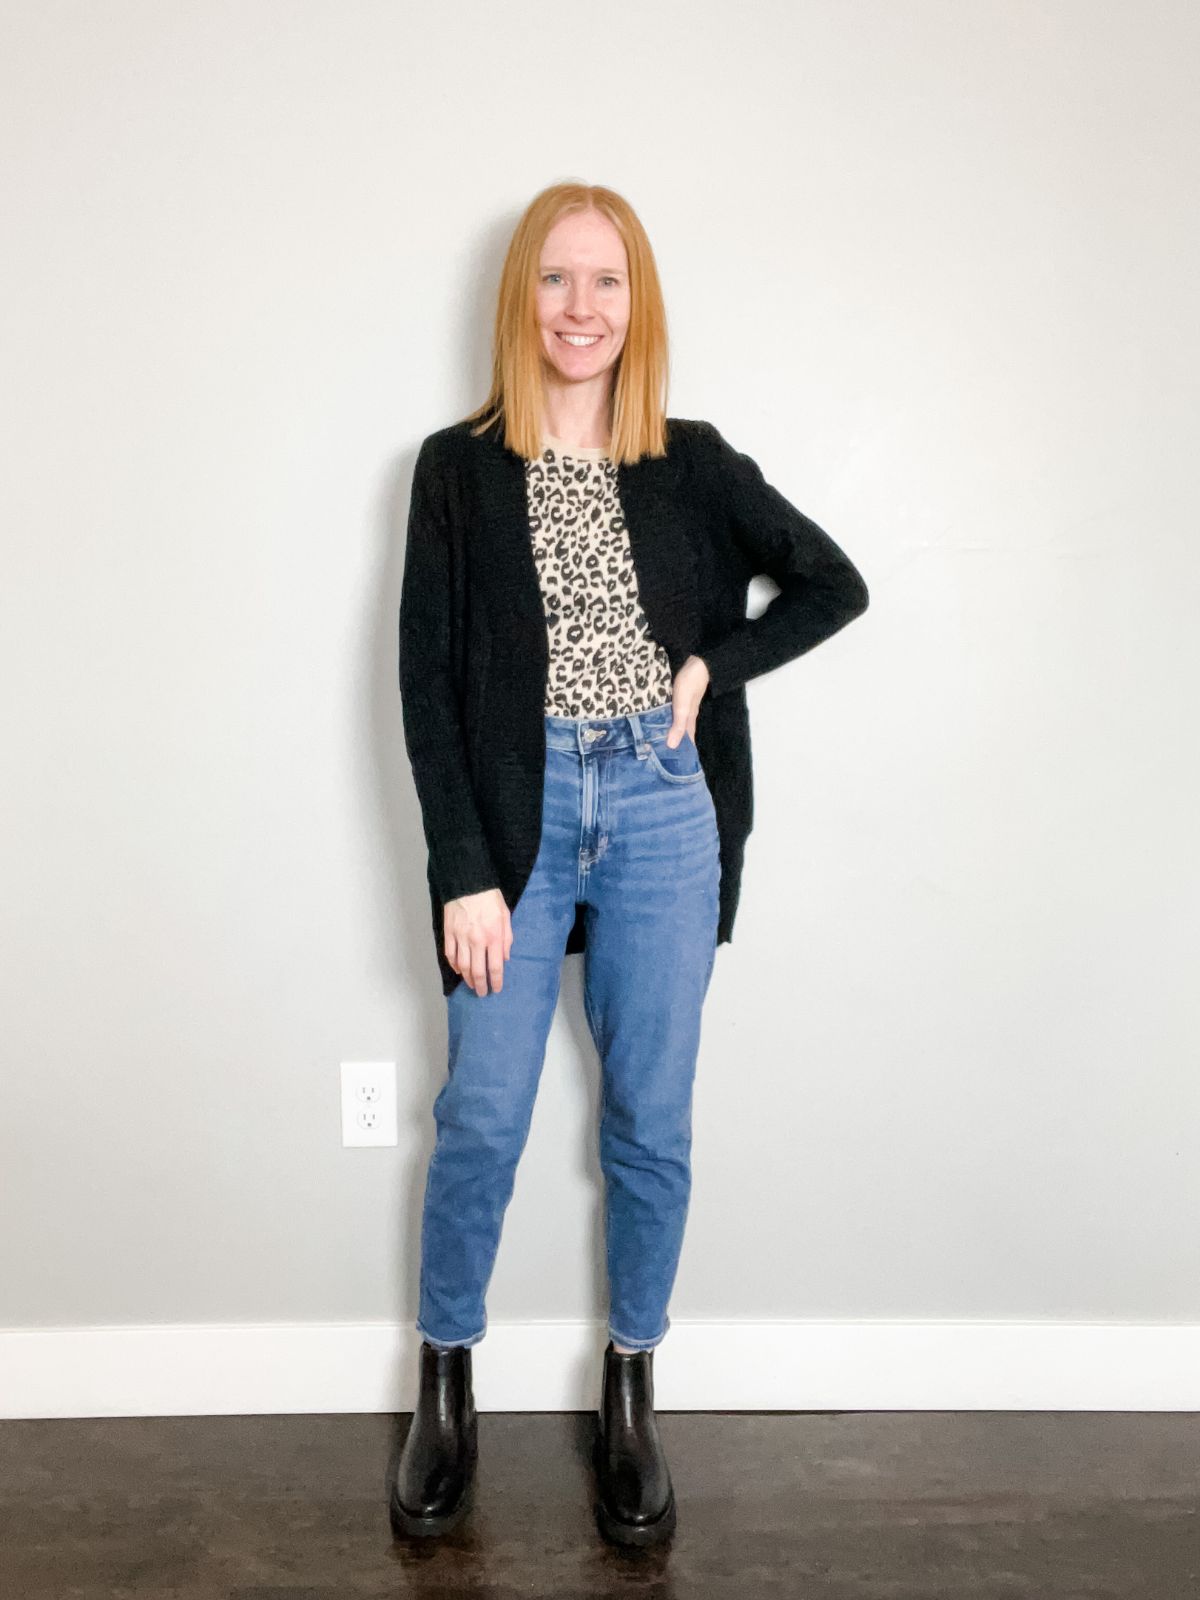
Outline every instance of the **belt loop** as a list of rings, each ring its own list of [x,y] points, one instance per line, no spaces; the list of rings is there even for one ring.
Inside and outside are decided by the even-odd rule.
[[[639,715],[635,712],[627,714],[627,719],[633,731],[635,752],[639,760],[646,759],[648,752],[648,742],[644,735]]]

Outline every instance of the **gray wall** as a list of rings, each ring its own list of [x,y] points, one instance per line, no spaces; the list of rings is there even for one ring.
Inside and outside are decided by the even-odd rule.
[[[0,168],[4,219],[1,698],[4,751],[0,1324],[10,1326],[408,1320],[415,1314],[419,1203],[446,1030],[426,917],[423,842],[401,736],[394,637],[409,481],[419,438],[483,398],[499,254],[521,206],[542,184],[571,175],[614,185],[639,207],[659,256],[673,333],[672,412],[711,419],[862,565],[873,609],[824,648],[750,685],[758,799],[736,939],[718,954],[696,1097],[696,1186],[673,1318],[1197,1319],[1199,799],[1194,713],[1198,639],[1195,7],[1185,3],[796,3],[574,7],[115,4],[0,9]],[[602,1316],[593,1059],[573,956],[489,1302],[492,1322]],[[338,1062],[383,1056],[400,1063],[400,1149],[344,1152],[338,1122]]]

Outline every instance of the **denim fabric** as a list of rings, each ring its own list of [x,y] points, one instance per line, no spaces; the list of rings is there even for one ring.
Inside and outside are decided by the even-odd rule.
[[[650,1350],[671,1326],[667,1310],[680,1258],[691,1188],[692,1099],[702,1013],[716,954],[721,866],[714,804],[695,744],[687,735],[673,751],[665,743],[673,715],[667,703],[636,715],[579,719],[547,715],[542,835],[534,870],[512,914],[514,942],[499,991],[480,996],[464,981],[448,995],[449,1074],[433,1106],[438,1135],[427,1173],[422,1222],[418,1334],[440,1348],[478,1344],[487,1332],[485,1298],[533,1109],[559,990],[566,938],[579,902],[585,905],[584,1006],[603,1072],[598,1152],[604,1177],[610,1336],[625,1346]]]

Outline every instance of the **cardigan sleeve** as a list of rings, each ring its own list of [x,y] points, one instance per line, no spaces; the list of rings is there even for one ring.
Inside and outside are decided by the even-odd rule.
[[[478,811],[469,771],[462,719],[451,671],[451,575],[450,548],[443,489],[430,439],[425,440],[419,452],[413,479],[399,617],[399,670],[404,736],[418,798],[429,855],[431,883],[442,902],[499,885]]]
[[[725,512],[729,532],[746,565],[746,581],[757,572],[771,576],[781,589],[756,618],[746,618],[700,654],[710,673],[709,693],[723,694],[813,648],[863,612],[868,606],[868,590],[861,573],[829,535],[769,484],[752,458],[732,447],[711,423],[699,423],[708,490]]]

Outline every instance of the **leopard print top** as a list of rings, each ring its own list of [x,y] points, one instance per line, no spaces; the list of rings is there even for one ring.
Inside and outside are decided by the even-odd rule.
[[[601,448],[573,447],[545,434],[540,458],[525,464],[530,529],[548,629],[549,663],[545,701],[545,714],[577,718],[618,716],[671,703],[673,678],[666,652],[651,636],[641,604],[624,515],[619,498],[616,465]]]

